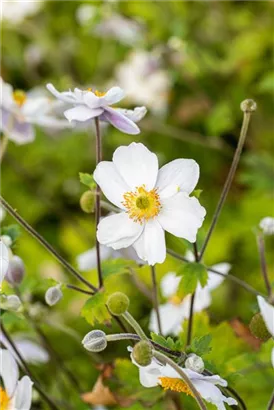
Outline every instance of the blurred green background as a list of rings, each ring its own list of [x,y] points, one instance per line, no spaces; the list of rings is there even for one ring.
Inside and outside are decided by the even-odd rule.
[[[254,230],[264,216],[274,216],[273,189],[273,97],[274,85],[273,62],[273,32],[274,12],[273,3],[264,1],[164,2],[107,1],[103,2],[59,1],[33,3],[23,19],[17,8],[25,9],[23,2],[15,3],[18,11],[3,11],[1,76],[16,88],[27,90],[52,82],[57,89],[64,90],[77,86],[84,89],[93,86],[102,91],[115,84],[128,91],[128,98],[122,101],[125,108],[146,104],[149,112],[140,124],[141,134],[133,137],[110,127],[103,129],[103,157],[108,160],[117,146],[139,141],[158,154],[161,165],[178,157],[193,158],[200,164],[201,174],[198,188],[203,190],[200,200],[207,210],[207,216],[199,235],[200,244],[205,236],[233,157],[242,121],[241,101],[252,97],[257,103],[258,108],[252,119],[243,155],[231,190],[205,255],[205,263],[231,262],[233,274],[245,280],[261,292],[265,293],[260,267]],[[94,130],[92,126],[86,129],[65,130],[60,133],[48,133],[38,128],[34,143],[21,146],[10,143],[2,165],[2,194],[20,214],[64,256],[73,264],[80,253],[94,246],[94,216],[82,213],[78,201],[85,188],[79,181],[79,172],[93,173],[95,165]],[[227,321],[237,318],[247,325],[257,309],[256,298],[227,280],[214,294],[213,303],[206,317],[197,318],[204,323],[194,331],[199,335],[210,328],[214,336],[214,350],[210,358],[220,375],[229,379],[230,373],[240,373],[231,382],[246,401],[248,410],[265,410],[273,383],[273,373],[270,362],[271,340],[255,353],[246,341],[236,336]],[[91,390],[98,374],[92,358],[89,362],[78,341],[91,329],[79,313],[87,297],[66,290],[61,303],[38,318],[58,351],[80,381],[83,391]],[[28,274],[21,286],[24,293],[32,293],[32,301],[43,303],[43,292],[46,286],[45,277],[74,282],[34,239],[23,231],[13,251],[24,259]],[[111,277],[111,290],[122,289],[131,297],[132,313],[147,326],[150,305],[140,292],[136,297],[136,289],[128,273]],[[34,370],[42,374],[53,395],[60,393],[51,376],[54,365],[50,364]],[[23,319],[10,315],[5,320],[12,331],[31,330]],[[273,238],[268,237],[266,243],[269,274],[273,284]],[[102,355],[106,361],[117,356],[127,356],[124,342]],[[168,256],[166,263],[158,267],[159,278],[180,264]],[[168,236],[169,246],[182,254],[187,244]],[[192,399],[182,398],[183,409],[196,409]],[[150,287],[149,273],[143,268],[138,271],[141,278]],[[70,391],[72,408],[85,408]],[[137,402],[127,407],[136,410],[147,406]],[[154,409],[167,408],[162,400]],[[3,224],[14,223],[8,215]],[[95,271],[85,275],[95,280]]]

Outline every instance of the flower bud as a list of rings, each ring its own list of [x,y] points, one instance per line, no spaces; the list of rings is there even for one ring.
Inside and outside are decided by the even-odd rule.
[[[9,263],[9,267],[5,278],[9,283],[13,285],[16,284],[20,284],[23,279],[25,272],[25,268],[23,260],[19,257],[18,256],[14,256],[10,259]]]
[[[250,330],[253,335],[254,336],[259,339],[263,341],[267,341],[271,336],[266,326],[263,318],[261,314],[262,313],[257,313],[257,314],[253,316],[249,325]]]
[[[59,302],[62,299],[63,295],[63,294],[60,288],[61,288],[61,285],[59,283],[58,285],[51,287],[46,291],[45,298],[46,303],[50,306],[52,306]]]
[[[18,311],[22,305],[21,301],[17,295],[7,295],[7,296],[2,294],[1,297],[0,301],[0,305],[1,309],[11,311]]]
[[[8,235],[3,235],[2,234],[1,239],[6,246],[9,247],[12,245],[12,238]]]
[[[120,292],[116,292],[109,296],[109,297],[107,301],[107,306],[112,315],[119,316],[123,314],[127,311],[127,310],[129,306],[129,299],[124,293]]]
[[[185,367],[188,369],[198,373],[202,373],[203,372],[205,367],[202,358],[195,354],[190,354],[186,360],[185,363]]]
[[[9,251],[6,245],[1,241],[0,242],[0,283],[1,283],[5,276],[7,272],[9,264]]]
[[[136,344],[133,349],[132,354],[133,358],[139,366],[147,366],[151,363],[152,357],[152,348],[151,344],[148,341],[142,340]]]
[[[94,212],[95,196],[93,192],[91,191],[87,191],[83,193],[80,199],[80,205],[82,210],[87,213],[91,213]]]
[[[257,105],[255,101],[251,99],[247,99],[243,101],[242,101],[240,105],[241,110],[244,112],[252,112],[256,111],[257,107]]]
[[[92,352],[99,352],[104,350],[107,346],[107,342],[106,335],[103,331],[99,330],[94,330],[90,332],[83,338],[82,343],[85,349]]]

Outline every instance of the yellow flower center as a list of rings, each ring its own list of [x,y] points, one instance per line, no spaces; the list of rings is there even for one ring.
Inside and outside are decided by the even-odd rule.
[[[193,396],[193,394],[190,389],[184,381],[179,378],[161,377],[159,377],[160,383],[162,387],[165,391],[168,390],[175,391],[173,392],[185,393],[185,394]]]
[[[89,93],[90,92],[92,92],[98,97],[102,97],[106,95],[106,92],[101,92],[97,90],[93,91],[92,88],[88,88]]]
[[[174,305],[180,305],[182,303],[182,299],[177,295],[176,294],[174,295],[169,298],[169,302],[173,304]]]
[[[23,91],[19,90],[15,90],[13,93],[13,98],[17,105],[20,107],[25,103],[26,99],[27,98],[25,93]]]
[[[152,218],[153,218],[159,214],[161,207],[159,196],[156,189],[150,190],[152,191],[147,191],[144,186],[136,187],[136,190],[127,192],[123,195],[124,199],[122,203],[126,208],[130,218],[136,222],[143,223],[143,221],[147,221]]]
[[[0,388],[0,410],[8,410],[9,406],[10,399],[5,390],[1,387]]]

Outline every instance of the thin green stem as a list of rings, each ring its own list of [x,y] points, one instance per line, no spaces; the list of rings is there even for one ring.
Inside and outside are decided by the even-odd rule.
[[[196,293],[195,290],[191,296],[189,314],[188,326],[187,333],[187,346],[190,346],[191,342],[193,325],[194,317],[193,319],[194,311],[194,306]],[[196,242],[193,245],[194,257],[195,255],[195,261],[198,262],[199,260],[198,250]]]
[[[261,269],[262,274],[265,284],[267,292],[269,297],[271,296],[272,292],[271,286],[268,275],[267,268],[265,253],[265,244],[263,235],[260,232],[257,236],[257,242],[259,253]]]
[[[92,290],[96,292],[97,288],[90,283],[78,272],[60,255],[58,253],[44,238],[21,217],[4,198],[0,195],[0,203],[7,212],[27,231],[42,245],[66,268],[70,273]]]
[[[153,296],[153,300],[154,308],[156,313],[158,329],[159,334],[162,334],[161,320],[160,315],[159,309],[158,294],[157,286],[156,273],[155,266],[151,266],[151,274],[152,282]]]
[[[98,117],[95,118],[96,140],[96,165],[98,165],[98,163],[102,161],[102,152],[101,139],[99,121]],[[96,249],[97,267],[99,286],[100,289],[103,285],[103,277],[101,265],[100,250],[100,245],[97,238],[97,233],[96,234]],[[99,185],[97,185],[96,188],[95,209],[95,213],[96,231],[97,231],[98,223],[99,225],[101,214],[101,210],[100,201],[101,193]]]
[[[246,138],[252,111],[245,108],[242,126],[238,143],[233,159],[228,175],[226,180],[218,203],[208,232],[207,234],[199,256],[199,260],[201,260],[207,247],[209,241],[217,222],[228,193],[238,165],[242,151]]]
[[[177,372],[180,377],[188,386],[192,394],[198,405],[201,410],[207,410],[207,408],[203,401],[201,396],[189,378],[179,366],[171,359],[162,353],[155,350],[153,350],[153,353],[154,357],[164,364],[168,364],[169,365]]]
[[[131,326],[140,337],[141,339],[148,340],[147,336],[146,335],[139,324],[138,323],[128,311],[126,311],[122,316]]]

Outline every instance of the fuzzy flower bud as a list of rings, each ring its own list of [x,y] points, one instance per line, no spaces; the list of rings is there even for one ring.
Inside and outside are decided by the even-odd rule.
[[[263,318],[261,314],[262,313],[257,313],[257,314],[253,316],[249,325],[250,330],[253,335],[257,338],[263,341],[267,341],[271,336],[266,326]]]
[[[116,292],[109,296],[109,297],[107,301],[107,305],[109,310],[113,315],[118,316],[124,314],[127,310],[129,306],[129,299],[124,293],[120,292]]]
[[[21,301],[17,295],[11,295],[5,296],[7,295],[1,295],[0,304],[1,309],[11,311],[18,311],[22,305]]]
[[[195,354],[190,354],[186,360],[185,363],[185,367],[188,369],[198,373],[202,373],[203,372],[205,367],[202,358]]]
[[[99,330],[94,330],[90,332],[83,338],[82,343],[85,349],[92,352],[99,352],[104,350],[107,346],[107,342],[106,335],[103,331]]]
[[[142,340],[136,344],[133,349],[132,354],[134,360],[135,360],[138,365],[143,366],[148,366],[151,362],[153,356],[152,352],[152,348],[151,344],[148,341]]]
[[[243,101],[242,100],[240,107],[243,112],[252,112],[256,111],[257,107],[257,105],[255,101],[251,99],[247,99]]]
[[[94,212],[95,197],[92,191],[87,191],[83,193],[80,199],[80,205],[82,210],[87,213],[91,213]]]
[[[63,295],[63,294],[60,288],[61,288],[61,285],[59,283],[58,285],[51,287],[46,291],[45,298],[46,303],[50,306],[52,306],[59,302],[62,299]]]
[[[23,260],[19,257],[18,256],[14,256],[10,259],[9,263],[9,267],[5,278],[9,283],[13,285],[16,284],[20,284],[23,279],[25,272],[25,268]]]

